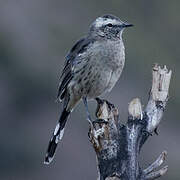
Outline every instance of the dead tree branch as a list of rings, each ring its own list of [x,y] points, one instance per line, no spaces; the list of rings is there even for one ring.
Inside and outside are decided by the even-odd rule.
[[[105,100],[101,100],[97,98],[97,103],[98,105],[96,115],[98,119],[90,125],[89,138],[93,146],[96,153],[98,170],[99,176],[98,180],[152,180],[162,176],[167,172],[168,167],[166,166],[157,171],[154,171],[161,166],[165,159],[167,155],[166,151],[162,152],[162,153],[155,162],[153,162],[150,166],[143,170],[139,163],[138,158],[141,148],[148,138],[157,128],[161,120],[166,104],[168,100],[168,95],[171,76],[171,71],[168,71],[166,67],[162,68],[156,64],[153,68],[152,73],[153,77],[151,90],[148,103],[144,111],[142,109],[140,99],[136,98],[131,101],[128,108],[129,115],[128,116],[128,120],[126,125],[121,124],[119,117],[118,109],[112,104]]]

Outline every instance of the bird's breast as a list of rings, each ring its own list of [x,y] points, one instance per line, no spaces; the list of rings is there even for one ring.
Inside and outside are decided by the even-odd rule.
[[[95,45],[95,50],[92,59],[94,59],[95,62],[93,63],[98,64],[108,67],[106,68],[111,68],[113,71],[124,66],[125,58],[125,51],[123,42],[122,40],[120,41],[107,41],[103,43],[103,42]]]
[[[95,66],[99,68],[99,73],[102,75],[99,77],[103,77],[98,81],[102,81],[102,79],[105,75],[106,77],[106,82],[104,85],[104,92],[109,91],[113,88],[120,76],[124,67],[125,59],[125,52],[124,45],[122,41],[117,41],[119,42],[108,42],[103,44],[102,47],[99,47],[99,55],[97,52],[97,57],[95,64],[96,64]],[[100,85],[100,82],[99,83]]]
[[[86,96],[91,99],[101,95],[108,91],[112,89],[119,78],[123,69],[124,65],[125,58],[124,53],[124,45],[119,43],[115,44],[111,43],[101,43],[103,44],[96,43],[86,54],[82,54],[82,59],[81,61],[89,59],[86,61],[86,65],[79,71],[74,75],[73,82],[71,86],[72,91],[79,96]]]

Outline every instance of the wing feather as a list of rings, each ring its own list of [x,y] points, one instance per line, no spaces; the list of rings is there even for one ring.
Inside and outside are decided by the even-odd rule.
[[[77,55],[81,54],[87,50],[87,48],[90,44],[94,42],[92,39],[86,38],[82,38],[74,45],[66,57],[66,59],[64,67],[62,73],[60,77],[60,81],[59,85],[57,98],[61,100],[64,98],[66,91],[68,85],[72,79],[74,75],[74,70],[73,70],[75,66],[76,66],[78,70],[81,69],[80,66],[81,68],[83,63],[84,65],[84,62],[78,61]],[[79,69],[78,67],[79,66]]]

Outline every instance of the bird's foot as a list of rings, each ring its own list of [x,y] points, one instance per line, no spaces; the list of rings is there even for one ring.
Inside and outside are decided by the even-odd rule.
[[[100,125],[104,124],[108,124],[108,121],[107,121],[103,119],[97,119],[92,122],[94,126],[96,124],[102,124]]]

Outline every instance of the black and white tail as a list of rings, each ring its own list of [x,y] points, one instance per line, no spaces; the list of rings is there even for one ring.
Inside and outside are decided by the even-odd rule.
[[[63,136],[64,132],[64,128],[68,117],[70,113],[70,111],[68,111],[65,109],[64,109],[56,126],[52,137],[49,143],[45,159],[44,163],[47,164],[51,163],[52,159],[53,160],[55,153],[59,140],[61,140]]]

